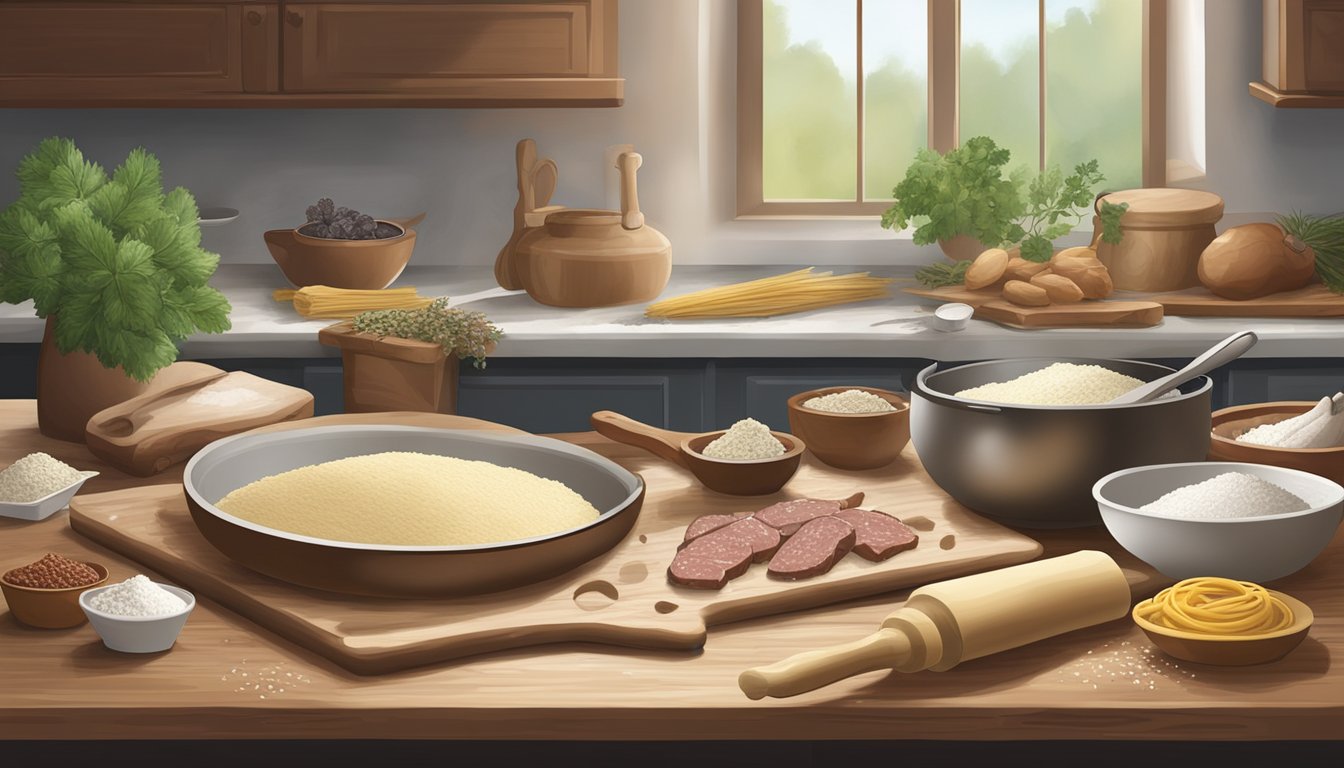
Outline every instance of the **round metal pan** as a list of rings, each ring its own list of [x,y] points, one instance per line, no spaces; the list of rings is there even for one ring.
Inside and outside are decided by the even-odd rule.
[[[188,507],[199,530],[214,547],[244,566],[278,579],[311,588],[369,596],[414,598],[474,594],[501,590],[554,577],[610,550],[628,534],[638,517],[645,491],[643,479],[594,452],[553,439],[534,436],[405,426],[370,425],[317,427],[264,434],[243,434],[218,440],[206,446],[187,463],[183,480]],[[520,469],[567,484],[601,512],[597,521],[542,537],[483,545],[419,547],[352,543],[314,538],[262,526],[228,514],[213,505],[231,491],[264,477],[308,465],[387,451],[407,451],[484,461]]]

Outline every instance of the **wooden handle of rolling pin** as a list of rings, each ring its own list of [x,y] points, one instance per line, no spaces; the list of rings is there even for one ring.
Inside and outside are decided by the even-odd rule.
[[[640,210],[637,192],[636,171],[642,164],[642,156],[634,152],[625,152],[618,157],[616,166],[620,174],[620,183],[622,226],[627,230],[633,230],[640,229],[644,223],[644,216]]]
[[[891,629],[883,629],[860,640],[819,650],[801,653],[770,665],[750,669],[741,673],[738,680],[740,689],[753,701],[766,697],[787,697],[814,690],[857,674],[900,666],[910,653],[911,647],[908,637],[904,633]]]

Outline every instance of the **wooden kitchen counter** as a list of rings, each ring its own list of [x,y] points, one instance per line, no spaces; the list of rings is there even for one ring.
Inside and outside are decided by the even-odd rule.
[[[1344,636],[1344,535],[1339,535],[1309,568],[1274,585],[1312,605],[1317,621],[1304,644],[1283,661],[1257,668],[1225,669],[1192,665],[1162,657],[1128,619],[964,664],[946,673],[869,673],[793,699],[749,702],[735,684],[740,670],[806,650],[859,638],[875,629],[903,596],[902,592],[826,609],[714,627],[702,653],[648,652],[574,645],[543,646],[377,677],[360,678],[204,599],[199,603],[173,651],[141,658],[107,651],[90,626],[54,631],[28,629],[0,612],[0,739],[648,739],[652,740],[787,739],[1031,740],[1076,739],[1251,740],[1338,739],[1344,719],[1344,668],[1330,663]],[[147,480],[123,475],[93,459],[84,447],[39,436],[34,401],[0,401],[0,466],[38,449],[78,467],[103,472],[84,487],[87,493],[179,480],[180,468]],[[9,569],[52,551],[103,561],[120,574],[140,567],[72,533],[64,512],[38,524],[0,518],[0,568]],[[1112,551],[1126,568],[1148,569],[1120,552],[1103,529],[1035,534],[1050,556],[1088,547]],[[637,456],[640,452],[589,433],[562,436],[614,456]]]

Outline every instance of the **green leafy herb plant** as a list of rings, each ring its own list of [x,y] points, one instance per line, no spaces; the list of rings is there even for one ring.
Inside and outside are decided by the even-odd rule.
[[[207,284],[220,257],[201,248],[197,206],[190,192],[180,187],[164,193],[159,160],[142,148],[134,150],[109,176],[101,165],[87,160],[70,139],[49,138],[23,159],[16,172],[21,184],[21,196],[0,214],[0,302],[17,303],[33,300],[38,318],[56,315],[55,344],[63,354],[78,350],[94,354],[105,368],[121,367],[129,377],[144,382],[177,358],[177,342],[198,331],[217,333],[228,330],[230,306],[224,296]]]
[[[1023,217],[1009,227],[1005,242],[1019,245],[1021,258],[1035,262],[1047,262],[1053,254],[1053,240],[1070,233],[1090,209],[1095,199],[1094,190],[1105,180],[1094,159],[1077,165],[1071,175],[1065,177],[1058,166],[1052,166],[1035,177],[1028,186]],[[1129,206],[1125,203],[1115,204],[1103,200],[1098,212],[1103,228],[1102,241],[1113,244],[1121,240],[1120,218]]]
[[[1025,171],[1017,170],[1004,177],[1003,172],[1010,158],[1010,150],[998,147],[989,137],[979,136],[969,140],[962,146],[943,154],[927,149],[920,149],[901,182],[893,190],[894,204],[882,215],[881,224],[884,228],[901,230],[918,221],[912,240],[921,245],[947,240],[959,235],[969,235],[990,248],[1005,242],[1014,231],[1015,223],[1025,210],[1020,190],[1025,180]]]
[[[488,320],[484,314],[448,307],[448,297],[440,297],[421,309],[394,309],[365,311],[353,319],[354,330],[380,336],[424,341],[440,344],[446,354],[456,354],[460,357],[471,357],[476,368],[485,368],[487,355],[502,336],[502,332]]]
[[[1316,274],[1330,291],[1344,295],[1344,213],[1325,216],[1318,216],[1295,212],[1277,219],[1280,226],[1289,234],[1295,236],[1312,248],[1315,253]]]

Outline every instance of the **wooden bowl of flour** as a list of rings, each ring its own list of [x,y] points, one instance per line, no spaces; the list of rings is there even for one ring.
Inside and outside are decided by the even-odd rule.
[[[790,397],[787,404],[791,431],[803,439],[814,456],[827,465],[846,470],[863,470],[883,467],[896,460],[911,439],[909,403],[897,393],[882,389],[858,386],[838,386],[807,391]],[[807,407],[806,403],[814,398],[850,391],[857,390],[877,396],[892,406],[895,410],[858,413],[823,411]]]
[[[1344,485],[1344,446],[1314,449],[1281,448],[1237,442],[1236,438],[1257,426],[1279,422],[1306,412],[1315,406],[1315,401],[1280,401],[1230,407],[1213,412],[1209,457],[1213,460],[1255,463],[1300,470],[1319,475]]]

